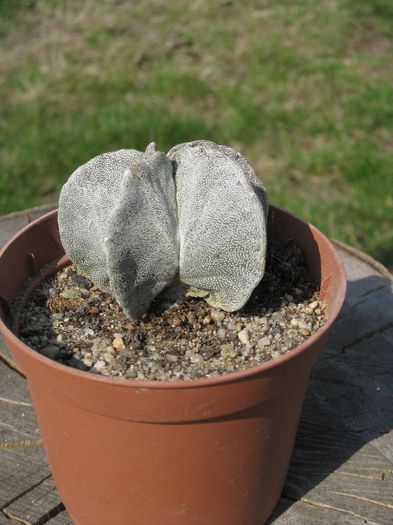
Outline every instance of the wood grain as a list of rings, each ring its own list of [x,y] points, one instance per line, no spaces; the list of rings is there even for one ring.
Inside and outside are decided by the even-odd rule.
[[[66,510],[64,510],[51,519],[47,522],[47,525],[72,525],[72,521],[70,519]]]
[[[60,512],[64,510],[64,506],[60,502],[52,477],[48,477],[31,490],[25,493],[13,502],[3,508],[3,513],[8,517],[18,522],[28,525],[40,525],[48,522],[51,518],[56,516]]]
[[[268,525],[361,525],[393,525],[393,287],[389,272],[367,256],[341,244],[338,248],[345,264],[349,281],[347,298],[341,315],[332,332],[326,348],[312,372],[289,471],[281,500],[274,513],[268,521]],[[73,525],[59,500],[46,461],[26,382],[14,369],[0,361],[0,510],[0,525],[12,525],[23,523],[30,525]],[[0,242],[43,210],[34,210],[0,220]],[[0,339],[0,353],[10,357]]]

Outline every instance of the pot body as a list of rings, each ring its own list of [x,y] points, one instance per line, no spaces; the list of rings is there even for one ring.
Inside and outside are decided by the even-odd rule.
[[[345,279],[343,267],[333,247],[319,231],[288,212],[271,207],[269,214],[269,238],[282,241],[294,239],[302,246],[314,278],[320,284],[322,297],[328,304],[328,322],[300,346],[278,359],[253,368],[219,377],[189,381],[159,382],[111,379],[75,370],[51,361],[26,346],[1,321],[0,326],[15,357],[27,377],[49,461],[60,496],[76,525],[252,525],[262,525],[277,504],[285,480],[311,367],[322,348],[328,332],[342,305],[345,293]],[[35,279],[40,270],[60,265],[64,253],[58,235],[56,212],[51,212],[23,230],[6,245],[0,255],[0,297],[5,311],[28,278]]]

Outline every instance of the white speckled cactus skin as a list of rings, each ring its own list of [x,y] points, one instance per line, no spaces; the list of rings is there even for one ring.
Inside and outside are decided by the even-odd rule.
[[[176,146],[166,155],[156,150],[154,143],[148,146],[145,153],[134,150],[123,150],[98,156],[76,170],[62,189],[59,208],[59,229],[64,248],[72,261],[99,287],[111,293],[122,307],[129,318],[138,318],[146,312],[154,298],[180,276],[180,280],[191,287],[192,294],[205,297],[209,304],[230,311],[242,308],[263,275],[265,262],[267,201],[265,189],[244,157],[231,148],[208,141],[195,141]]]
[[[180,246],[179,263],[181,281],[192,287],[192,295],[203,296],[210,305],[229,311],[238,310],[243,306],[262,277],[264,272],[266,241],[265,211],[266,205],[265,191],[246,160],[229,147],[221,146],[209,141],[196,141],[175,146],[167,155],[175,162],[175,177],[177,197]],[[253,182],[263,196],[261,200],[253,186]]]
[[[105,248],[112,292],[128,317],[137,318],[146,312],[152,301],[160,292],[174,280],[178,273],[178,248],[175,188],[171,162],[165,154],[155,151],[155,146],[150,144],[143,159],[135,162],[127,169],[121,189],[119,203],[110,218],[105,243]]]
[[[110,217],[119,199],[120,191],[127,168],[134,162],[142,158],[144,153],[134,150],[123,150],[107,153],[97,156],[78,168],[63,187],[60,195],[58,220],[61,239],[66,252],[74,263],[85,272],[98,287],[106,291],[110,291],[109,275],[107,271],[106,256],[104,249],[104,241],[107,231]]]

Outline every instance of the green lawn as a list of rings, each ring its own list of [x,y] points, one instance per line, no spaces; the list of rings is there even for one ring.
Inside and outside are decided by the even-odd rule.
[[[75,168],[97,154],[124,147],[143,148],[153,139],[163,151],[182,141],[203,137],[233,146],[247,156],[267,186],[271,202],[282,205],[306,217],[331,236],[362,248],[393,269],[393,4],[391,0],[301,0],[234,1],[202,0],[191,2],[149,0],[133,2],[114,0],[0,0],[0,214],[56,200],[60,187]]]

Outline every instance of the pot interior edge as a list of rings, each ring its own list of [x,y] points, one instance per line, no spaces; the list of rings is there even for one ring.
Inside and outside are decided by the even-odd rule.
[[[20,317],[23,309],[26,303],[34,292],[40,285],[44,281],[55,275],[58,271],[72,264],[67,255],[64,255],[53,260],[27,280],[24,286],[19,292],[10,306],[10,310],[8,318],[8,325],[14,334],[19,338]]]

